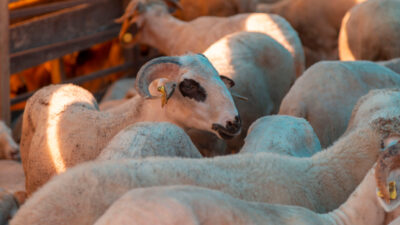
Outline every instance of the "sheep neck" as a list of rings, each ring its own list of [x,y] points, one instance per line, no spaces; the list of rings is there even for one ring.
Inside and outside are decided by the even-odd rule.
[[[315,174],[314,180],[318,180],[319,188],[320,191],[318,193],[321,204],[327,206],[327,209],[332,209],[337,207],[340,203],[345,202],[347,198],[351,193],[359,184],[364,177],[366,173],[373,165],[377,158],[380,147],[380,135],[367,126],[363,128],[357,129],[341,138],[331,147],[323,151],[318,153],[311,158],[312,162],[312,168],[310,168],[310,174]],[[336,201],[329,201],[329,199],[336,199]],[[331,196],[328,198],[325,196]]]
[[[145,19],[145,23],[141,29],[140,38],[140,42],[151,46],[158,49],[162,52],[167,55],[181,55],[187,52],[180,51],[182,45],[186,44],[179,41],[181,35],[185,29],[187,23],[179,20],[175,18],[171,15],[167,13],[162,13],[150,11],[144,15]],[[191,48],[186,48],[186,50]]]
[[[99,119],[99,123],[98,127],[102,127],[100,128],[107,133],[103,136],[112,137],[121,130],[131,124],[142,121],[149,121],[158,122],[162,121],[171,122],[162,110],[158,110],[161,106],[160,99],[145,99],[138,95],[137,95],[126,102],[114,108],[102,113],[101,119]]]
[[[328,217],[330,221],[335,221],[335,225],[351,225],[355,224],[372,225],[379,225],[385,223],[385,211],[381,208],[376,196],[376,183],[372,171],[370,171],[362,182],[357,188],[351,195],[346,202],[337,209],[327,214],[323,214],[322,216]]]

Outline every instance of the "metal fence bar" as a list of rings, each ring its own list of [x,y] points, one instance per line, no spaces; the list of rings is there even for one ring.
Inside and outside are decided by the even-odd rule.
[[[106,76],[110,74],[125,71],[129,69],[134,66],[134,62],[129,62],[131,63],[127,63],[95,72],[92,73],[87,75],[71,79],[63,82],[64,83],[82,84],[83,83]],[[13,105],[26,100],[32,96],[35,92],[36,91],[33,92],[25,93],[18,96],[12,99],[11,100],[11,105]]]
[[[11,117],[10,112],[10,95],[9,97],[10,90],[10,70],[9,47],[9,24],[8,1],[0,0],[0,119],[4,121],[8,125],[10,125],[10,121]]]

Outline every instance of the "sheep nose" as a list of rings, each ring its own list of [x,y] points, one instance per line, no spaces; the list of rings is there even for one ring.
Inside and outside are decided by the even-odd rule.
[[[227,121],[226,125],[226,129],[229,133],[233,134],[238,133],[241,129],[241,120],[239,116],[235,116],[234,120],[232,121]]]

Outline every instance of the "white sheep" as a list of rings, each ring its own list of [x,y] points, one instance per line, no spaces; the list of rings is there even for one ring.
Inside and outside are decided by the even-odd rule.
[[[55,174],[63,172],[68,168],[82,162],[96,158],[100,152],[104,148],[114,135],[127,126],[139,121],[167,121],[178,125],[184,128],[192,127],[216,133],[219,137],[230,138],[240,133],[241,125],[237,110],[229,91],[210,62],[202,55],[190,54],[178,57],[160,57],[147,62],[138,73],[135,84],[139,94],[125,103],[108,111],[99,112],[97,104],[93,96],[88,91],[73,85],[53,85],[43,88],[37,92],[28,100],[23,117],[23,129],[21,141],[21,155],[26,177],[26,191],[30,194]],[[149,92],[148,86],[152,81],[156,82],[165,89],[165,98],[156,97]]]
[[[10,129],[4,122],[0,120],[0,159],[9,159],[18,160],[20,159],[19,148],[19,147],[15,142],[12,137],[12,134]]]
[[[161,156],[197,158],[201,158],[202,157],[200,153],[193,144],[190,139],[184,131],[184,130],[173,124],[164,122],[160,123],[148,122],[140,122],[129,126],[122,130],[112,138],[108,145],[103,149],[97,158],[97,160],[103,160],[143,158],[151,156]]]
[[[250,127],[246,136],[244,145],[241,149],[239,153],[257,153],[266,152],[299,157],[308,157],[321,150],[321,146],[317,136],[309,123],[304,119],[290,116],[278,115],[271,116],[262,117],[255,121]]]
[[[400,1],[396,0],[369,0],[355,6],[350,10],[347,13],[342,22],[339,38],[339,55],[341,60],[367,60],[376,61],[394,59],[392,58],[400,57]]]
[[[311,124],[319,139],[322,147],[326,147],[330,145],[342,135],[346,128],[351,115],[353,107],[361,96],[367,94],[369,90],[383,88],[400,87],[400,76],[389,69],[372,62],[362,61],[349,62],[333,61],[326,61],[317,63],[305,71],[302,77],[297,80],[283,100],[280,107],[279,114],[288,115],[305,118]]]
[[[296,32],[285,19],[276,15],[270,15],[263,13],[257,13],[241,14],[229,17],[217,17],[209,16],[201,17],[189,22],[182,21],[170,15],[167,5],[161,0],[152,1],[148,0],[131,0],[123,16],[117,22],[124,22],[120,34],[121,39],[131,45],[139,43],[149,45],[156,48],[167,55],[177,55],[184,54],[189,51],[196,53],[204,52],[209,46],[225,36],[232,33],[243,31],[260,32],[270,36],[286,48],[293,55],[296,71],[296,75],[300,76],[304,69],[304,54],[300,40]],[[134,22],[138,28],[139,32],[134,35],[124,35],[128,28]]]
[[[347,11],[356,4],[366,0],[337,0],[333,1],[329,0],[281,0],[274,4],[258,4],[257,9],[258,12],[262,12],[278,14],[287,20],[299,34],[304,50],[306,57],[306,63],[307,67],[321,60],[332,60],[338,58],[337,50],[338,46],[337,39],[339,32],[342,19]]]
[[[400,197],[390,201],[387,183],[396,181],[395,189],[400,190],[400,165],[399,144],[392,146],[380,155],[377,163],[367,174],[361,183],[343,205],[327,214],[318,214],[302,207],[250,202],[244,201],[218,191],[198,187],[188,186],[155,187],[135,189],[126,193],[111,205],[104,214],[94,224],[99,225],[114,224],[112,225],[155,224],[162,225],[185,224],[224,224],[228,225],[249,224],[312,225],[336,225],[340,224],[357,225],[382,225],[386,224],[395,218],[400,218]],[[377,196],[377,189],[386,190],[388,203]]]
[[[93,224],[115,200],[131,189],[143,187],[179,185],[193,185],[218,190],[244,200],[304,206],[317,212],[327,212],[335,209],[344,202],[362,180],[377,159],[382,141],[386,143],[395,135],[400,136],[400,107],[400,92],[387,90],[372,92],[363,98],[363,103],[370,106],[355,108],[365,110],[376,110],[371,118],[365,118],[353,127],[352,131],[338,140],[333,146],[308,158],[300,158],[267,153],[234,155],[203,159],[154,158],[147,159],[124,161],[90,162],[79,165],[55,177],[31,196],[18,212],[11,224],[15,225],[52,224]],[[378,101],[368,101],[377,97],[387,104],[373,105]],[[364,116],[369,113],[361,112]]]

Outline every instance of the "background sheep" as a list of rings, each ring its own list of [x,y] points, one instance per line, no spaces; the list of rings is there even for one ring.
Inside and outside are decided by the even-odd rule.
[[[203,16],[219,16],[221,17],[234,15],[240,13],[253,12],[255,11],[258,0],[209,0],[205,1],[201,0],[179,0],[179,3],[182,7],[173,14],[177,17],[183,20],[188,21]]]
[[[362,61],[350,62],[330,61],[332,62],[319,62],[308,69],[295,83],[282,101],[279,114],[288,115],[305,118],[311,124],[319,139],[322,147],[326,147],[330,145],[342,135],[346,128],[351,115],[353,107],[361,96],[367,94],[369,90],[383,88],[400,87],[400,76],[392,71],[384,67],[371,62]]]
[[[363,0],[338,0],[334,1],[328,0],[281,0],[274,4],[259,4],[256,11],[277,14],[285,18],[299,34],[304,50],[306,57],[306,63],[307,67],[321,60],[328,60],[337,59],[338,57],[337,49],[338,45],[337,41],[342,19],[347,11],[352,7]]]
[[[369,0],[355,6],[347,13],[342,22],[339,39],[339,55],[341,60],[369,60],[373,61],[388,60],[393,58],[400,57],[400,1],[396,0]]]
[[[395,181],[397,185],[397,191],[400,186],[400,170],[394,168],[399,167],[399,156],[400,144],[391,147],[380,155],[376,166],[371,170],[345,203],[335,210],[327,214],[317,214],[301,207],[267,204],[243,201],[220,192],[207,189],[189,186],[156,187],[140,189],[135,189],[126,193],[109,207],[104,215],[98,219],[95,225],[113,224],[117,225],[132,224],[157,224],[162,225],[179,224],[268,224],[297,225],[301,224],[308,225],[313,224],[318,225],[338,224],[369,225],[383,225],[400,216],[399,199],[386,202],[381,200],[376,193],[377,188],[387,191],[387,183]],[[381,174],[384,167],[385,173]],[[375,176],[380,176],[376,181]]]
[[[127,127],[114,136],[107,146],[103,149],[97,158],[99,160],[127,159],[138,158],[143,158],[151,156],[165,156],[178,157],[201,158],[201,155],[185,132],[177,126],[169,123],[140,122]]]
[[[308,157],[321,150],[321,146],[315,133],[309,123],[302,118],[298,118],[290,116],[275,115],[273,116],[267,116],[257,119],[250,127],[245,140],[245,144],[240,151],[240,153],[257,153],[266,152],[299,157]]]
[[[344,136],[331,147],[308,158],[292,157],[266,153],[225,156],[208,159],[162,159],[158,158],[127,161],[90,162],[74,167],[54,178],[32,196],[20,209],[13,221],[12,225],[25,224],[92,224],[97,218],[101,216],[110,205],[123,194],[134,188],[167,185],[194,185],[218,190],[244,200],[296,205],[304,206],[317,212],[327,212],[336,208],[346,200],[351,193],[361,181],[377,159],[382,140],[394,135],[400,135],[400,125],[399,116],[400,92],[386,90],[373,92],[365,97],[363,102],[370,106],[356,109],[368,110],[375,109],[376,113],[358,124],[358,128]],[[369,98],[379,98],[386,103],[384,108],[379,109],[373,104],[369,104]],[[386,97],[382,98],[381,93]]]
[[[232,33],[243,31],[260,32],[270,36],[287,49],[293,55],[296,71],[296,75],[300,76],[304,69],[304,54],[300,40],[296,32],[285,19],[279,16],[262,13],[241,14],[226,18],[220,17],[201,17],[189,22],[183,22],[169,14],[167,5],[161,0],[152,1],[144,0],[131,0],[124,15],[117,21],[124,22],[121,30],[120,37],[124,40],[124,35],[129,26],[134,22],[138,28],[139,32],[133,37],[128,38],[129,45],[140,43],[149,45],[156,48],[167,55],[180,55],[189,52],[200,53],[205,51],[209,46],[225,36]]]
[[[18,160],[20,159],[19,148],[19,147],[15,142],[12,137],[12,134],[10,129],[4,122],[0,120],[0,159],[11,159]]]
[[[52,175],[63,172],[67,168],[82,162],[96,158],[112,137],[125,127],[139,121],[168,121],[185,128],[192,127],[211,131],[224,138],[232,137],[240,133],[240,118],[229,91],[218,75],[217,71],[203,55],[186,55],[179,57],[162,57],[151,60],[142,67],[136,79],[136,89],[139,94],[125,103],[111,110],[99,112],[96,101],[90,93],[83,89],[73,85],[54,85],[43,88],[28,100],[23,119],[23,135],[21,141],[21,153],[26,179],[26,189],[29,194],[48,180]],[[169,103],[162,108],[160,98],[152,96],[148,89],[149,84],[156,79],[160,87],[164,83]]]

